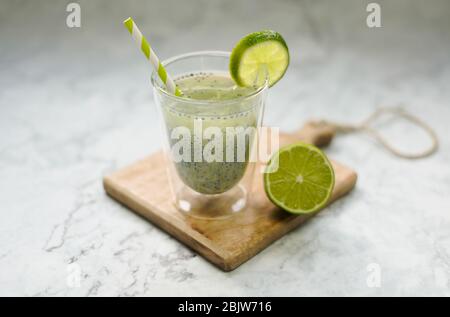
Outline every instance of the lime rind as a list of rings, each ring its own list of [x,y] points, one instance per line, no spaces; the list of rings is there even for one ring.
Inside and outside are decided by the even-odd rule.
[[[293,214],[307,214],[315,212],[323,208],[330,200],[335,184],[335,176],[333,168],[326,155],[319,149],[312,145],[301,143],[296,143],[282,148],[273,155],[266,168],[264,176],[264,188],[269,199],[277,206]]]
[[[290,60],[289,51],[286,42],[280,34],[274,31],[267,30],[249,34],[240,40],[233,50],[230,57],[230,73],[237,85],[246,87],[254,85],[261,86],[267,77],[269,82],[270,87],[279,81],[284,75],[288,67]],[[261,77],[261,71],[268,72]]]

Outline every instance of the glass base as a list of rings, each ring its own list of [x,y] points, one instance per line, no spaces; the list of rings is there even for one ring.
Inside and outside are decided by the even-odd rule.
[[[243,210],[247,203],[247,193],[244,187],[240,185],[238,185],[221,194],[211,195],[200,194],[185,185],[176,195],[176,199],[175,204],[178,210],[191,217],[202,219],[210,219],[214,220],[227,218]]]

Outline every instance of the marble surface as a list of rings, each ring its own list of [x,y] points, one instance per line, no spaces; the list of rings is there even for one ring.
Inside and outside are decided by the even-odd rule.
[[[82,27],[76,30],[66,27],[65,1],[0,1],[0,295],[50,296],[213,295],[235,296],[382,295],[450,295],[450,143],[449,139],[450,101],[450,3],[444,0],[382,1],[382,29],[369,29],[366,25],[366,1],[261,1],[175,0],[153,1],[79,1],[82,9]],[[233,272],[223,273],[157,228],[138,217],[106,196],[101,185],[102,176],[145,156],[159,148],[159,130],[149,82],[149,68],[120,22],[133,15],[162,58],[189,51],[208,49],[229,50],[241,35],[264,28],[274,28],[284,35],[291,49],[292,61],[286,77],[270,93],[265,122],[288,131],[297,128],[308,118],[323,118],[345,122],[358,122],[381,105],[388,106],[403,103],[407,109],[433,125],[441,140],[440,151],[432,157],[418,161],[401,160],[387,153],[365,135],[340,136],[327,150],[328,155],[357,169],[360,181],[354,191],[305,226],[291,233]],[[391,122],[379,126],[400,148],[415,150],[427,145],[427,138],[407,124]],[[370,284],[374,266],[380,270],[380,285]]]

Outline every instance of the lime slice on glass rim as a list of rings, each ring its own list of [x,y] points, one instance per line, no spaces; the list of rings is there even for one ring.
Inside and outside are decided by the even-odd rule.
[[[308,214],[317,211],[326,205],[330,198],[334,187],[335,181],[334,171],[330,162],[324,153],[319,149],[314,146],[302,143],[297,143],[281,148],[278,152],[273,155],[266,168],[264,175],[264,187],[267,195],[272,202],[279,207],[289,212],[296,214]]]
[[[230,58],[230,63],[229,67],[231,76],[238,86],[245,87],[249,87],[253,85],[259,86],[263,85],[267,76],[269,87],[272,86],[282,78],[287,69],[290,60],[288,47],[284,39],[279,33],[269,30],[255,32],[250,34],[241,39],[232,51]],[[260,73],[267,71],[267,75]]]

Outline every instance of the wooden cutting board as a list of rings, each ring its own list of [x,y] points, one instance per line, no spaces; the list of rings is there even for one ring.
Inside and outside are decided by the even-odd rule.
[[[255,255],[288,232],[300,225],[313,216],[295,216],[279,209],[267,199],[263,187],[262,173],[255,173],[253,190],[250,203],[246,210],[226,219],[218,220],[203,220],[190,217],[179,212],[172,203],[172,196],[166,175],[165,161],[161,151],[147,158],[122,169],[104,178],[104,188],[109,195],[135,212],[144,217],[225,271],[231,271]],[[334,134],[328,128],[316,123],[308,123],[295,134],[281,134],[280,145],[288,144],[300,140],[321,146],[330,142]],[[353,170],[339,163],[332,161],[336,176],[336,181],[334,191],[330,203],[338,199],[350,191],[356,185],[357,175]]]

